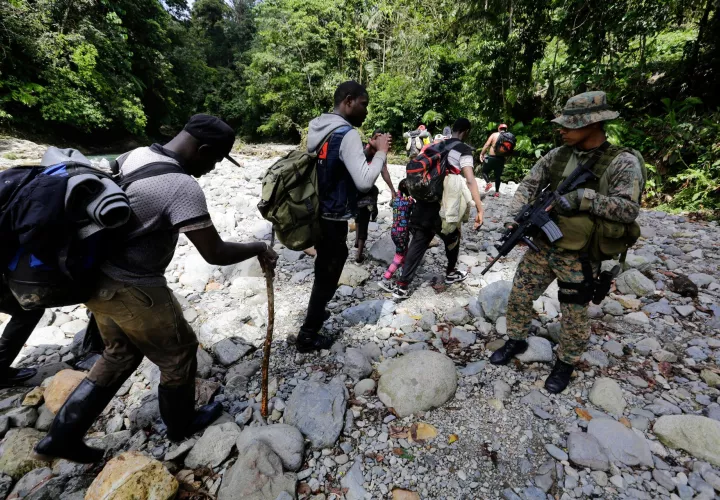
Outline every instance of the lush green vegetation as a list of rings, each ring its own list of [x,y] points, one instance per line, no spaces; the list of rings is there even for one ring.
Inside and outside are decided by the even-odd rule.
[[[173,133],[193,112],[204,111],[221,115],[249,140],[299,140],[310,118],[328,109],[335,84],[351,78],[367,85],[371,96],[371,112],[365,128],[383,127],[397,136],[423,122],[435,133],[461,115],[476,123],[473,141],[478,146],[499,121],[508,123],[519,138],[519,150],[507,172],[516,179],[557,141],[548,121],[572,93],[603,88],[624,117],[608,128],[614,140],[641,150],[651,167],[648,202],[674,208],[711,211],[720,207],[720,97],[715,88],[720,78],[720,5],[717,0],[614,0],[605,3],[582,0],[489,0],[418,2],[403,0],[260,0],[195,0],[191,7],[183,0],[7,0],[0,0],[0,126],[9,131],[42,134],[85,142],[107,142],[127,136],[156,137]]]

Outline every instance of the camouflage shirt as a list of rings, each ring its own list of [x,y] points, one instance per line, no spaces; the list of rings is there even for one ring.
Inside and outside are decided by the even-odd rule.
[[[642,182],[642,173],[639,161],[632,153],[622,152],[614,158],[610,164],[606,173],[608,182],[608,195],[603,195],[597,192],[589,210],[591,214],[608,220],[625,223],[633,222],[639,214],[639,187]],[[560,148],[555,148],[539,160],[523,180],[517,190],[510,206],[509,214],[514,219],[524,205],[533,200],[538,193],[550,183],[550,167],[556,154]],[[570,161],[582,162],[586,153],[575,150]]]

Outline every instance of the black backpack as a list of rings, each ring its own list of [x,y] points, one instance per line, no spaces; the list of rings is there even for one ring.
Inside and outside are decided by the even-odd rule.
[[[447,156],[450,148],[445,140],[438,143],[430,145],[407,164],[406,169],[406,182],[409,193],[416,200],[431,202],[439,201],[442,197],[443,189],[443,183],[447,170]]]
[[[87,238],[80,238],[77,233],[78,225],[75,215],[65,210],[65,198],[68,180],[77,175],[90,174],[101,179],[111,179],[124,190],[134,181],[166,173],[185,173],[178,165],[167,162],[151,163],[124,176],[118,172],[114,175],[92,167],[85,158],[75,153],[73,159],[48,167],[15,167],[0,173],[0,236],[3,242],[0,258],[0,273],[4,274],[8,287],[23,308],[34,309],[72,305],[87,301],[93,293],[99,267],[108,251],[118,244],[132,228],[135,218],[129,206],[127,221],[118,227],[101,229]]]
[[[515,136],[511,133],[506,131],[500,131],[494,146],[494,151],[497,156],[509,156],[513,152],[516,145],[516,140]]]

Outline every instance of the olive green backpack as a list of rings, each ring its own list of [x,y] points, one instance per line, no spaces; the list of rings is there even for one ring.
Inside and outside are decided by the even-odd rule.
[[[263,178],[261,200],[258,205],[261,215],[271,223],[279,241],[291,250],[302,250],[312,247],[319,236],[320,204],[316,168],[319,155],[315,152],[310,153],[304,150],[295,150],[279,160],[268,169]],[[316,151],[320,151],[335,130],[333,130],[323,140]]]

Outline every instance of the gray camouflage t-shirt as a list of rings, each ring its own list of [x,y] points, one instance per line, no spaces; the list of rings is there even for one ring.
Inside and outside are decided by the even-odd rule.
[[[198,183],[190,175],[170,173],[139,180],[129,185],[126,192],[132,209],[138,220],[138,226],[130,232],[124,245],[116,250],[101,268],[103,273],[115,280],[137,286],[166,286],[165,271],[172,259],[180,233],[212,226],[204,193]],[[127,174],[152,162],[162,161],[179,164],[170,152],[157,145],[136,149],[120,157],[121,171]]]

